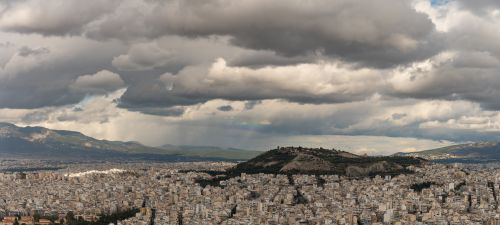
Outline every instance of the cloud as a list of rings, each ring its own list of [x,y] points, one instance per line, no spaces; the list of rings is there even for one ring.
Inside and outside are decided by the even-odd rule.
[[[29,71],[34,68],[36,68],[44,64],[50,56],[50,50],[45,47],[32,47],[24,46],[12,52],[7,49],[3,65],[1,69],[0,78],[5,77],[11,78],[21,73]],[[8,45],[7,48],[13,47]]]
[[[144,108],[138,107],[132,107],[127,109],[134,112],[139,112],[143,114],[159,116],[166,117],[178,117],[183,115],[186,109],[185,107],[142,107]]]
[[[9,42],[0,42],[0,48],[6,48],[15,46],[13,43]]]
[[[229,37],[232,44],[253,50],[270,50],[285,56],[301,56],[311,54],[323,54],[329,56],[376,67],[387,67],[423,59],[437,53],[442,47],[439,42],[440,36],[435,32],[433,23],[423,14],[417,12],[408,1],[400,0],[396,1],[378,0],[369,2],[344,0],[332,2],[312,1],[305,3],[299,0],[282,0],[270,2],[262,0],[244,0],[236,2],[229,2],[225,0],[199,1],[181,1],[177,0],[161,1],[98,1],[91,4],[83,4],[79,1],[55,1],[48,3],[37,0],[9,4],[0,16],[0,29],[25,33],[39,33],[45,35],[83,35],[96,39],[111,39],[130,40],[153,39],[171,35],[177,35],[194,38],[216,36]],[[125,55],[116,59],[117,65],[127,65],[126,61],[133,64]],[[77,9],[79,16],[75,18],[73,9]]]
[[[72,0],[60,1],[23,0],[0,2],[0,120],[85,131],[97,137],[143,140],[149,143],[207,143],[229,145],[235,140],[245,146],[258,146],[255,140],[266,137],[265,145],[284,144],[279,140],[317,144],[333,136],[361,136],[366,140],[368,136],[390,139],[394,143],[404,140],[410,143],[426,143],[435,147],[443,139],[458,142],[476,140],[497,140],[499,135],[500,57],[498,3],[492,0],[468,1],[389,0],[361,1],[242,0],[238,1],[219,0],[201,1],[194,0],[138,1],[134,0],[85,2]],[[373,147],[366,143],[351,149],[361,152],[380,151],[381,147]],[[410,144],[401,144],[401,150],[412,149]]]
[[[94,74],[80,76],[76,79],[74,83],[70,85],[70,89],[74,91],[89,94],[100,94],[100,95],[115,91],[125,86],[124,82],[118,74],[106,70],[102,70]]]
[[[329,135],[364,136],[384,136],[398,138],[415,138],[440,141],[449,140],[457,142],[470,141],[497,140],[500,133],[500,117],[498,112],[485,111],[478,104],[466,101],[386,100],[374,98],[360,102],[353,102],[338,104],[323,104],[319,105],[294,103],[277,100],[265,100],[250,110],[244,108],[246,101],[212,100],[199,105],[186,107],[183,115],[168,120],[169,126],[182,127],[188,133],[194,132],[190,129],[228,129],[235,133],[240,132],[249,132],[276,137]],[[218,113],[220,105],[230,104],[233,110],[222,113]],[[218,141],[222,138],[211,137]]]
[[[167,34],[172,34],[193,37],[216,35],[231,37],[232,44],[252,49],[274,51],[282,55],[295,56],[320,52],[327,55],[374,66],[388,66],[424,58],[434,54],[439,50],[439,45],[429,45],[437,42],[438,36],[434,34],[433,24],[425,15],[417,13],[407,1],[390,1],[380,0],[367,2],[355,1],[337,1],[333,2],[313,1],[306,4],[301,1],[250,1],[229,2],[222,0],[209,1],[211,2],[187,1],[168,1],[150,6],[149,14],[130,17],[128,13],[121,13],[93,27],[89,32],[90,37],[102,37],[125,38],[131,34],[140,34],[146,37],[157,37]],[[126,32],[112,28],[110,24],[130,24]],[[142,18],[142,21],[128,21],[136,18]],[[390,3],[391,7],[384,7]]]
[[[305,63],[312,63],[319,60],[326,58],[316,55],[289,57],[278,55],[274,52],[261,50],[262,51],[247,51],[234,57],[228,59],[228,64],[232,66],[249,67],[263,67],[271,65],[278,66],[292,65],[296,64]]]
[[[250,110],[252,109],[259,104],[260,104],[263,102],[260,100],[256,101],[246,101],[244,107],[246,110]]]
[[[100,18],[105,14],[116,8],[118,1],[112,0],[100,0],[94,1],[90,4],[75,0],[57,0],[48,2],[41,0],[26,0],[24,1],[11,1],[0,3],[0,8],[3,8],[0,15],[0,26],[3,30],[12,31],[23,33],[37,33],[45,35],[75,35],[81,33],[87,24]]]
[[[18,54],[22,57],[35,56],[37,56],[50,53],[50,50],[46,48],[41,47],[37,48],[32,48],[25,46],[23,47],[22,47],[18,50]]]
[[[228,112],[233,110],[233,107],[230,105],[224,105],[217,108],[219,111],[225,112]]]
[[[500,106],[496,100],[500,95],[500,79],[497,74],[500,72],[500,61],[488,53],[482,52],[472,52],[468,53],[458,52],[448,52],[427,60],[399,70],[395,70],[389,81],[393,89],[392,95],[402,97],[408,97],[426,99],[465,99],[481,103],[485,107],[491,109],[500,109]]]
[[[339,102],[357,101],[362,100],[374,94],[379,86],[383,85],[381,79],[382,73],[369,69],[360,69],[352,68],[348,64],[321,62],[317,64],[302,64],[290,66],[284,66],[268,67],[253,69],[245,67],[229,67],[224,59],[219,59],[208,67],[187,67],[175,75],[165,74],[159,78],[163,85],[154,82],[131,86],[120,100],[125,104],[145,104],[170,106],[181,105],[190,105],[204,102],[211,99],[244,100],[285,99],[290,101],[308,103]]]
[[[112,65],[119,70],[130,74],[161,73],[169,72],[175,73],[187,66],[194,66],[211,62],[218,58],[223,58],[227,60],[229,65],[236,66],[240,66],[259,67],[271,65],[291,65],[306,62],[312,62],[322,58],[317,56],[306,56],[289,58],[277,55],[271,51],[245,49],[237,46],[232,46],[228,37],[187,38],[176,36],[167,36],[152,40],[147,40],[131,44],[126,52],[113,58]]]
[[[121,70],[130,70],[135,71],[146,70],[164,66],[171,60],[174,58],[175,53],[160,47],[155,43],[146,43],[132,46],[128,53],[128,54],[121,55],[114,58],[112,62],[113,66]]]
[[[46,107],[38,109],[28,110],[26,114],[22,117],[20,123],[26,124],[37,123],[56,123],[63,124],[67,123],[92,124],[100,124],[107,123],[117,117],[119,117],[122,112],[121,110],[116,108],[116,104],[112,101],[123,93],[123,89],[109,93],[107,96],[92,96],[84,99],[76,104],[63,106],[50,107]]]
[[[251,110],[244,110],[244,102],[233,103],[234,110],[222,115],[212,114],[221,104],[220,100],[210,101],[186,113],[183,118],[188,120],[181,120],[185,123],[207,126],[223,127],[242,130],[250,130],[271,135],[337,135],[405,137],[410,137],[435,140],[450,140],[458,142],[468,141],[497,140],[500,133],[500,113],[483,110],[478,104],[467,101],[419,100],[405,100],[391,101],[379,99],[370,99],[360,102],[354,102],[338,104],[307,105],[274,100],[267,100]],[[227,116],[231,117],[231,120],[227,120]]]
[[[482,14],[488,13],[489,11],[493,11],[498,9],[499,7],[500,9],[500,4],[498,1],[492,0],[477,0],[473,2],[465,0],[456,0],[461,7],[466,10],[469,10],[475,13]]]
[[[412,148],[423,149],[450,144],[452,142],[440,142],[444,139],[459,142],[466,140],[497,140],[500,129],[500,116],[498,112],[483,111],[477,104],[465,101],[428,101],[408,100],[390,101],[378,99],[372,99],[361,102],[317,105],[292,103],[278,100],[265,100],[250,110],[244,108],[245,101],[212,100],[202,104],[183,108],[183,114],[165,117],[158,113],[145,114],[119,108],[113,100],[124,92],[118,91],[106,96],[91,97],[73,106],[62,106],[39,109],[18,111],[18,116],[9,119],[24,118],[19,124],[34,124],[61,129],[75,129],[94,136],[115,140],[142,140],[149,144],[157,145],[165,143],[182,144],[216,144],[225,146],[255,148],[264,150],[276,145],[299,145],[333,147],[362,153],[377,154],[387,154]],[[220,107],[231,103],[233,110],[222,113],[217,113]],[[5,116],[14,114],[1,109],[0,120],[8,119]],[[387,145],[380,146],[381,140],[387,141]],[[138,132],[121,132],[132,129]],[[389,149],[389,143],[395,145]],[[238,144],[234,145],[236,139]]]
[[[124,47],[117,42],[107,42],[103,43],[85,39],[80,37],[45,37],[37,35],[23,35],[0,32],[0,36],[7,42],[15,43],[15,46],[23,46],[18,48],[14,47],[9,47],[0,51],[0,108],[36,108],[78,103],[85,97],[86,93],[73,91],[70,87],[80,75],[95,73],[95,72],[108,68],[112,57]],[[33,43],[43,43],[43,46],[33,46]]]
[[[268,133],[263,133],[252,130],[235,129],[222,124],[222,126],[205,126],[201,124],[181,122],[182,119],[175,117],[168,118],[146,115],[117,108],[115,104],[108,104],[115,96],[97,97],[80,104],[82,111],[77,114],[63,114],[73,111],[74,107],[66,106],[56,107],[44,110],[12,110],[0,109],[0,121],[6,121],[6,115],[23,114],[39,111],[47,114],[48,120],[34,122],[30,121],[23,122],[19,121],[15,122],[20,125],[37,125],[54,129],[77,130],[91,136],[109,140],[122,140],[126,141],[137,140],[149,145],[156,146],[166,143],[181,145],[185,144],[206,145],[217,145],[225,147],[236,147],[257,150],[268,150],[276,146],[295,145],[342,149],[362,154],[367,153],[371,155],[390,154],[396,152],[410,149],[421,150],[445,146],[454,143],[445,141],[437,141],[413,138],[399,138],[379,136],[354,136],[332,135],[275,135]],[[195,113],[187,116],[202,114],[207,108],[198,108]],[[219,105],[223,102],[218,101],[206,105],[215,106]],[[137,132],[123,132],[123,130],[135,131]]]
[[[31,112],[25,115],[21,118],[22,121],[28,123],[35,123],[47,121],[49,118],[46,112],[36,111],[32,112]]]

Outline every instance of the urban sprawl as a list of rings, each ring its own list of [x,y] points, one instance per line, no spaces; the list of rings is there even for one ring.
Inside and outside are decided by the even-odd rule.
[[[6,170],[18,162],[6,161],[0,166],[6,172],[0,173],[0,217],[4,219],[0,224],[70,224],[69,214],[77,220],[96,221],[103,215],[133,210],[133,215],[116,223],[123,225],[185,225],[198,224],[202,225],[263,224],[326,224],[484,224],[493,225],[500,224],[500,167],[493,165],[451,165],[431,164],[421,168],[409,168],[416,173],[403,175],[355,179],[334,175],[300,175],[244,174],[221,181],[216,185],[201,186],[197,181],[213,179],[217,174],[210,174],[205,171],[221,171],[235,165],[231,163],[215,162],[177,163],[133,163],[69,164],[60,169],[56,166],[50,170],[19,172]]]

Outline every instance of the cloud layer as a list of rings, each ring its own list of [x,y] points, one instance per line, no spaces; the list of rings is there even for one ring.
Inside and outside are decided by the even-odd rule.
[[[279,0],[275,1],[255,0],[232,1],[228,0],[177,0],[157,1],[137,0],[84,2],[73,0],[0,1],[0,120],[26,124],[37,124],[51,127],[86,130],[97,129],[92,135],[102,138],[138,140],[158,144],[169,142],[229,144],[231,139],[248,147],[257,146],[256,138],[268,137],[270,144],[282,140],[311,142],[311,137],[350,137],[375,137],[410,141],[417,146],[439,145],[442,140],[457,142],[485,140],[497,140],[500,127],[500,59],[499,4],[493,0],[469,1],[462,0],[444,1],[438,4],[426,0],[322,1]],[[124,121],[143,121],[131,134],[119,134]],[[157,135],[152,139],[140,135],[153,129]],[[368,146],[357,146],[357,150],[376,151]]]

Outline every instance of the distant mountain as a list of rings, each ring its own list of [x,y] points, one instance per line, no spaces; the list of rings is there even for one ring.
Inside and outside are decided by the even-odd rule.
[[[212,157],[229,159],[236,160],[241,160],[241,161],[250,159],[262,153],[262,151],[255,151],[233,148],[224,148],[212,146],[199,146],[183,145],[179,146],[173,145],[165,145],[157,147],[165,151],[165,153],[185,156],[192,157]]]
[[[441,162],[466,162],[476,163],[487,162],[496,162],[500,161],[500,142],[478,142],[476,143],[471,143],[455,145],[434,149],[416,152],[404,153],[397,153],[394,155],[403,156],[412,156],[421,157],[430,160]]]
[[[216,160],[243,160],[251,158],[252,151],[245,151],[241,153],[225,154],[225,151],[233,151],[228,149],[224,149],[190,146],[171,146],[171,148],[161,147],[151,147],[143,145],[137,142],[128,142],[99,140],[86,136],[79,132],[60,130],[53,130],[41,127],[19,127],[15,125],[7,123],[0,123],[0,157],[13,157],[47,159],[97,160],[120,159],[146,159],[173,161]],[[234,149],[235,152],[239,151]]]
[[[343,151],[314,148],[288,147],[284,147],[271,150],[260,155],[246,162],[241,163],[227,172],[235,174],[244,173],[273,173],[296,174],[335,174],[351,176],[366,176],[378,174],[383,175],[391,175],[409,172],[407,166],[419,166],[428,162],[423,159],[413,157],[395,156],[375,157],[361,156]]]

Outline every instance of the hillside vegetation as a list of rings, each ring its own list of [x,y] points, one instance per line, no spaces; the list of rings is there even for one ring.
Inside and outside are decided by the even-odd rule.
[[[332,150],[320,148],[282,147],[264,153],[246,162],[239,164],[228,172],[232,173],[273,173],[296,174],[335,174],[351,176],[367,176],[379,174],[382,175],[392,175],[411,172],[406,168],[409,166],[419,166],[426,162],[425,160],[413,157],[397,156],[372,157],[355,155],[344,151]]]

